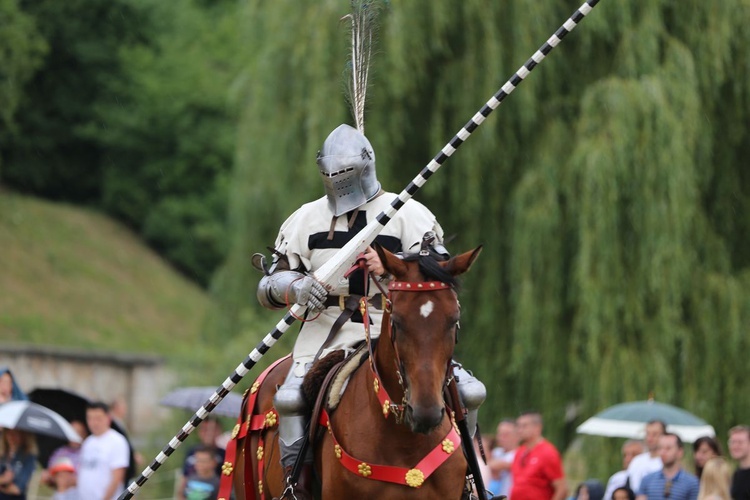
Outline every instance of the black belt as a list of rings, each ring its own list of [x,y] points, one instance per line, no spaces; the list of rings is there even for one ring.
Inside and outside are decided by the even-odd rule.
[[[353,295],[328,295],[324,303],[325,307],[338,307],[342,310],[347,309],[347,302],[351,302],[351,300],[356,298],[357,305],[361,296]],[[367,299],[370,306],[378,310],[385,310],[386,298],[382,293],[378,293]]]

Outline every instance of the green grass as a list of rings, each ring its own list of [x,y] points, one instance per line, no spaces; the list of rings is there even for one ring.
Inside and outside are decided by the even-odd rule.
[[[194,347],[210,305],[209,297],[197,286],[179,274],[140,241],[134,233],[103,215],[92,211],[24,196],[0,189],[0,337],[5,342],[45,344],[160,354],[170,358]]]
[[[247,319],[255,331],[242,331],[227,339],[219,339],[209,331],[212,303],[207,293],[173,269],[130,230],[106,216],[92,210],[21,195],[0,187],[0,342],[77,347],[100,351],[146,353],[163,356],[181,385],[220,385],[274,323],[272,314],[265,320]],[[148,436],[139,436],[146,443],[140,450],[148,464],[189,418],[192,412],[176,410]],[[170,498],[173,487],[174,470],[182,465],[184,452],[181,448],[163,470],[148,483],[140,496],[144,498]],[[280,348],[234,389],[241,394],[265,365],[287,352],[289,347]],[[185,444],[186,448],[198,439],[192,435]],[[227,429],[235,423],[222,418]]]

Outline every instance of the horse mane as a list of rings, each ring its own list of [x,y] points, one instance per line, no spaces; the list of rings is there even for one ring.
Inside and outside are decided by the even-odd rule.
[[[345,350],[337,350],[331,352],[321,359],[315,362],[303,379],[302,390],[303,396],[310,407],[314,406],[317,397],[325,378],[328,373],[335,365],[343,360],[346,356]]]
[[[430,249],[429,255],[422,255],[418,252],[404,254],[402,260],[405,262],[417,262],[421,273],[424,277],[426,281],[439,281],[447,284],[458,290],[460,286],[460,282],[457,278],[446,271],[438,262],[446,260],[444,256]]]

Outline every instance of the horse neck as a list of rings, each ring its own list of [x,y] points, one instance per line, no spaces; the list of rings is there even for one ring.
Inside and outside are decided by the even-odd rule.
[[[381,333],[374,356],[374,360],[381,382],[391,398],[396,402],[400,402],[404,395],[403,389],[399,382],[397,367],[397,355],[392,341],[390,323],[390,313],[384,312],[382,320]]]

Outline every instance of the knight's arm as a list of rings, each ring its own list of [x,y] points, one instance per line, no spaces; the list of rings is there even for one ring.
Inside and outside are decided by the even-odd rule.
[[[294,303],[305,305],[314,312],[325,309],[325,303],[327,292],[323,285],[312,277],[298,270],[290,270],[286,257],[276,255],[272,266],[259,282],[257,292],[257,297],[261,305],[269,309],[278,309],[287,307]]]

